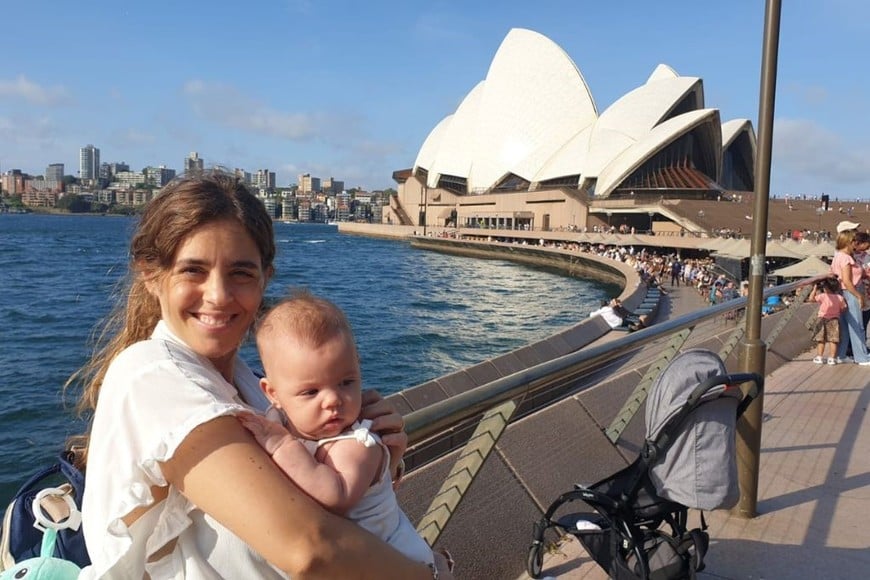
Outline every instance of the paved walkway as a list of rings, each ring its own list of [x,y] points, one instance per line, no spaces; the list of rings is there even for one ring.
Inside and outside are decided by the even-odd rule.
[[[707,514],[711,543],[707,558],[707,568],[699,577],[714,579],[786,579],[805,578],[850,579],[870,577],[870,423],[866,415],[870,397],[870,369],[853,364],[833,366],[812,364],[812,352],[806,354],[776,370],[766,381],[759,490],[758,517],[746,519],[721,510]],[[572,538],[557,553],[546,556],[543,575],[563,579],[602,579],[608,577],[586,554],[577,541]]]

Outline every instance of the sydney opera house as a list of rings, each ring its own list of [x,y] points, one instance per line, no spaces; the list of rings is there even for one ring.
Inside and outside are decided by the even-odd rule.
[[[693,201],[728,198],[753,190],[756,138],[751,122],[745,118],[722,122],[718,109],[705,107],[702,78],[681,76],[669,66],[659,64],[642,85],[626,94],[600,113],[580,70],[566,53],[548,38],[527,29],[512,29],[502,42],[484,79],[469,91],[457,109],[434,126],[422,145],[412,168],[394,172],[399,189],[383,219],[393,224],[518,229],[592,229],[591,224],[629,226],[640,230],[699,229],[687,208]]]

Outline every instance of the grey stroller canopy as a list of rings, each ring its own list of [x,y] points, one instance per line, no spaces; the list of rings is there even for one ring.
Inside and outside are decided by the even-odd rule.
[[[736,385],[722,384],[711,389],[700,397],[699,405],[691,414],[670,443],[663,445],[665,452],[651,461],[651,479],[660,497],[691,508],[707,510],[733,507],[739,498],[735,445],[737,410],[743,395]],[[708,350],[694,349],[679,353],[654,383],[646,400],[646,441],[654,441],[663,435],[662,431],[671,419],[679,413],[699,384],[712,377],[727,374],[724,364],[716,354]]]

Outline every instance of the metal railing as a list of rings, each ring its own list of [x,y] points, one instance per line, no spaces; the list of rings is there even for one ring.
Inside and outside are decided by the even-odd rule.
[[[430,544],[434,544],[489,455],[523,403],[546,390],[557,388],[563,389],[566,383],[576,383],[579,377],[598,366],[621,358],[647,344],[671,336],[669,344],[661,350],[659,358],[649,365],[646,373],[605,432],[612,442],[616,442],[632,417],[641,407],[647,391],[658,375],[681,349],[697,325],[734,312],[746,311],[747,298],[737,298],[662,322],[603,344],[591,346],[530,367],[410,413],[405,418],[410,447],[421,445],[443,433],[476,423],[476,429],[460,452],[457,460],[418,526],[418,530]],[[813,283],[826,276],[818,276],[766,289],[763,297],[788,294],[802,290],[783,314],[767,339],[769,347],[804,301]],[[745,329],[740,320],[719,354],[725,360],[741,339]],[[561,399],[577,391],[564,390]],[[526,409],[527,414],[539,409]]]

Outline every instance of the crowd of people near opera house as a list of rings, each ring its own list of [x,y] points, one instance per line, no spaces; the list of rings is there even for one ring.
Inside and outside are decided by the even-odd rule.
[[[835,244],[836,249],[831,262],[830,277],[819,286],[830,286],[846,308],[826,308],[825,304],[831,301],[831,292],[825,292],[820,288],[813,292],[811,301],[821,304],[817,317],[826,323],[812,326],[812,340],[817,343],[819,355],[812,362],[831,365],[853,362],[861,366],[870,366],[870,350],[867,346],[867,329],[870,322],[870,233],[861,230],[861,223],[845,220],[838,223]],[[748,295],[749,289],[748,281],[737,281],[718,271],[712,258],[681,259],[677,254],[661,254],[644,248],[637,252],[633,246],[623,247],[600,244],[552,243],[550,245],[576,250],[623,262],[633,267],[648,285],[661,288],[667,294],[665,288],[683,285],[695,288],[706,303],[712,305]],[[767,298],[762,307],[762,315],[769,315],[789,305],[794,297],[774,295]],[[610,302],[598,310],[608,310],[630,322],[631,329],[641,328],[650,322],[645,320],[638,322],[636,317],[629,319],[630,314],[618,303]],[[833,344],[836,353],[825,360],[821,354]]]
[[[820,309],[819,318],[836,318],[837,324],[829,324],[813,329],[812,341],[825,345],[836,344],[836,355],[823,360],[821,353],[814,361],[835,364],[851,361],[863,366],[870,366],[870,351],[867,346],[867,328],[870,321],[870,236],[860,223],[846,219],[837,224],[835,236],[827,231],[794,230],[781,233],[780,239],[790,238],[807,242],[822,242],[833,240],[836,250],[832,256],[830,274],[847,307],[839,312],[824,308]],[[667,293],[667,287],[684,285],[695,288],[705,302],[712,305],[748,295],[749,287],[748,281],[736,280],[723,273],[712,258],[682,258],[676,253],[660,253],[654,249],[598,243],[545,240],[541,239],[534,245],[592,254],[605,258],[620,261],[634,268],[644,282]],[[766,316],[787,307],[794,299],[793,295],[767,297],[762,307],[762,315]],[[519,238],[496,238],[489,235],[481,240],[529,245],[535,242]],[[620,315],[621,304],[615,306],[608,300],[601,308],[615,311],[612,321],[619,317],[626,321],[625,311]],[[813,302],[825,299],[825,292],[817,291],[813,296]],[[642,328],[649,320],[639,325],[635,316],[632,324]],[[719,235],[733,235],[737,232],[719,231]],[[768,232],[768,239],[772,239],[774,234]],[[734,318],[734,312],[725,316]]]
[[[695,288],[705,302],[712,305],[748,294],[748,283],[735,280],[717,268],[715,261],[712,257],[694,258],[681,258],[677,253],[661,253],[655,249],[643,247],[639,249],[632,245],[620,246],[610,244],[549,240],[539,239],[537,246],[591,254],[603,258],[621,262],[633,268],[647,286],[658,288],[666,295],[670,287],[685,286]],[[523,238],[501,238],[489,236],[481,240],[528,245],[533,242]],[[614,308],[607,300],[600,308]],[[614,326],[623,326],[621,322]]]

